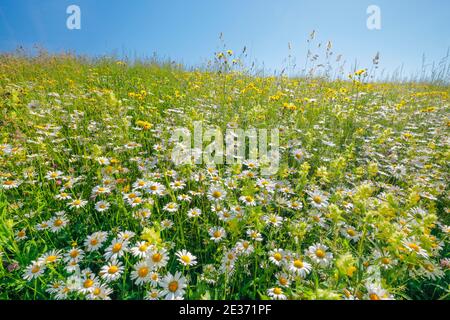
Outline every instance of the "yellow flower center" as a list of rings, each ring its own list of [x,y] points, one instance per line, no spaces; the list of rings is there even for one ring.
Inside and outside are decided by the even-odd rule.
[[[92,279],[89,279],[85,280],[83,284],[84,288],[89,288],[93,286],[94,282]]]
[[[52,255],[51,255],[46,258],[46,262],[49,263],[56,261],[57,257],[58,256]]]
[[[143,278],[146,277],[149,272],[149,271],[148,267],[141,267],[138,271],[138,275]]]
[[[108,272],[110,274],[115,274],[119,269],[117,266],[113,265],[109,267]]]
[[[214,232],[213,235],[215,238],[220,238],[221,236],[221,232],[218,230]]]
[[[115,253],[119,252],[121,250],[122,246],[122,244],[120,243],[116,243],[112,248],[112,252]]]
[[[385,257],[381,259],[381,262],[386,265],[390,263],[390,259],[386,257]]]
[[[356,233],[353,229],[347,229],[347,233],[348,235],[353,237],[354,235],[355,237]]]
[[[54,226],[57,227],[61,226],[63,223],[64,222],[60,219],[56,219],[54,222]]]
[[[278,261],[281,261],[282,257],[282,255],[278,252],[276,252],[273,256],[274,259]]]
[[[76,258],[79,254],[80,253],[76,250],[72,250],[70,253],[70,257],[72,258]]]
[[[190,263],[191,262],[191,258],[187,255],[182,255],[180,259],[184,262],[186,263]]]
[[[288,280],[284,277],[280,277],[279,279],[279,283],[284,286],[285,285],[287,285]]]
[[[177,281],[173,281],[169,283],[168,287],[169,291],[174,292],[176,292],[178,288],[178,283]]]
[[[295,262],[293,263],[295,268],[299,268],[299,269],[304,267],[304,265],[302,261],[298,259],[293,261]]]
[[[90,242],[91,245],[94,246],[98,244],[98,240],[94,238],[95,239],[91,239]]]
[[[35,274],[36,273],[40,271],[40,267],[38,265],[34,265],[31,270],[31,273]]]
[[[220,191],[214,191],[212,194],[213,197],[216,198],[220,198],[222,194]]]
[[[313,201],[318,204],[320,204],[322,201],[321,197],[318,195],[317,195],[313,197]]]
[[[377,294],[373,293],[369,294],[370,301],[371,300],[380,300],[380,298]]]
[[[324,258],[325,256],[325,251],[321,249],[317,249],[315,252],[316,256],[319,258]]]
[[[283,294],[282,293],[282,289],[278,287],[277,287],[273,289],[273,293],[277,295]]]
[[[145,244],[144,244],[140,246],[139,249],[140,252],[145,252],[147,250],[148,246]]]
[[[408,246],[409,248],[417,252],[419,252],[420,249],[418,245],[414,243],[409,243]]]
[[[101,293],[101,289],[100,288],[96,288],[93,290],[93,294],[96,296],[97,296]]]
[[[156,253],[152,255],[152,258],[153,262],[160,262],[162,258],[162,255],[160,253]]]

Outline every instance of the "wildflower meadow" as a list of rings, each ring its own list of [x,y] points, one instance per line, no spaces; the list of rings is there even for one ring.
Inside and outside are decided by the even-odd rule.
[[[444,83],[371,81],[371,68],[357,70],[340,78],[251,74],[239,67],[239,55],[230,50],[218,51],[208,68],[187,69],[171,62],[135,61],[105,57],[94,59],[68,54],[1,54],[0,59],[0,272],[0,299],[287,299],[292,300],[315,299],[448,299],[450,267],[449,164],[449,85]],[[201,142],[194,143],[194,125],[202,124],[196,133]],[[175,150],[182,151],[175,162]]]

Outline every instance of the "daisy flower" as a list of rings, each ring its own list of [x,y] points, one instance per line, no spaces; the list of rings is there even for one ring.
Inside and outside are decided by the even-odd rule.
[[[44,264],[40,261],[32,261],[31,264],[26,267],[23,277],[24,280],[26,280],[30,281],[40,276],[44,273],[46,268]]]
[[[60,260],[61,260],[61,252],[57,250],[53,250],[51,251],[46,253],[41,256],[38,260],[38,262],[42,262],[41,263],[46,265],[56,263]]]
[[[55,199],[60,200],[69,200],[71,199],[71,195],[65,192],[60,192],[59,194],[55,196]]]
[[[247,234],[252,240],[257,241],[262,241],[263,239],[261,235],[261,233],[259,233],[259,232],[255,230],[250,229],[246,232]]]
[[[92,195],[97,196],[95,195],[107,194],[111,192],[111,189],[109,187],[103,186],[95,186],[92,191]]]
[[[45,176],[46,179],[49,180],[55,180],[59,178],[60,178],[63,173],[64,172],[58,171],[48,171],[46,175]]]
[[[163,267],[167,265],[168,260],[167,251],[164,249],[159,249],[152,251],[146,258],[148,262],[154,269],[158,269]]]
[[[282,286],[283,287],[289,287],[290,283],[290,277],[287,273],[283,272],[278,272],[275,276],[277,280],[278,285]]]
[[[36,226],[36,230],[41,231],[49,229],[50,227],[49,221],[45,221],[38,223]]]
[[[151,278],[151,266],[145,261],[141,261],[134,266],[134,269],[131,274],[131,279],[134,280],[136,285],[141,285],[150,282]]]
[[[122,257],[127,250],[127,248],[128,242],[121,239],[113,239],[111,243],[106,249],[104,255],[104,256],[106,260],[116,259]]]
[[[83,277],[82,278],[82,284],[80,289],[79,290],[81,293],[86,294],[90,293],[93,288],[94,287],[99,285],[100,283],[96,276],[93,274],[87,274]]]
[[[408,239],[402,241],[403,246],[410,252],[414,253],[425,258],[429,257],[428,256],[428,254],[426,250],[422,248],[418,242],[413,239]]]
[[[95,205],[95,210],[99,212],[103,212],[108,210],[110,206],[110,204],[106,201],[101,200],[103,201],[98,201]]]
[[[113,292],[114,291],[105,284],[103,284],[95,283],[95,284],[91,289],[89,293],[86,298],[90,300],[111,300],[110,296]]]
[[[146,300],[158,300],[162,297],[161,292],[160,290],[154,288],[147,292],[144,298]]]
[[[178,257],[178,261],[185,266],[193,266],[197,264],[196,257],[186,250],[183,249],[183,250],[177,252],[176,255]]]
[[[137,242],[130,250],[133,256],[134,256],[141,259],[146,257],[151,251],[153,247],[154,246],[149,245],[146,241],[139,241],[141,242]]]
[[[118,239],[122,241],[128,241],[132,239],[135,235],[135,233],[131,231],[121,231],[117,236]]]
[[[21,183],[21,181],[19,180],[8,180],[1,182],[1,187],[0,189],[4,189],[7,190],[17,188]]]
[[[301,277],[304,278],[310,273],[312,268],[310,264],[302,260],[302,259],[298,257],[293,259],[292,259],[289,265],[289,271],[296,275]]]
[[[268,296],[272,298],[272,299],[279,300],[286,300],[287,298],[285,294],[284,296],[283,290],[279,287],[273,287],[275,288],[268,289],[267,292]]]
[[[121,262],[115,259],[111,259],[106,265],[101,268],[100,273],[99,273],[102,279],[107,282],[111,282],[116,280],[120,278],[122,273],[124,270],[124,268]]]
[[[333,257],[333,255],[331,252],[327,252],[328,248],[327,246],[320,244],[314,244],[308,248],[305,253],[311,258],[311,260],[321,266],[327,266],[331,261]]]
[[[308,199],[310,203],[313,207],[318,209],[325,208],[328,206],[328,197],[326,196],[321,192],[317,190],[308,193],[309,195],[309,199]]]
[[[171,212],[172,213],[177,211],[178,209],[178,204],[174,202],[170,202],[164,206],[163,209],[168,212]]]
[[[173,222],[171,220],[167,219],[164,220],[160,222],[162,223],[160,223],[162,228],[162,230],[169,229],[173,226]]]
[[[150,182],[145,190],[149,193],[153,195],[157,195],[159,196],[164,195],[165,191],[165,187],[161,184],[157,182]]]
[[[63,259],[66,263],[72,261],[79,261],[83,259],[84,255],[84,251],[76,247],[75,247],[71,249],[66,253],[65,252]]]
[[[212,186],[214,187],[211,187],[208,193],[207,197],[210,201],[214,201],[217,202],[224,199],[226,196],[226,191],[221,188],[217,186]]]
[[[166,300],[173,300],[183,298],[187,284],[186,278],[183,277],[180,272],[177,272],[173,275],[169,273],[161,280],[159,284],[162,289],[161,294]]]
[[[367,295],[368,299],[371,300],[392,300],[393,298],[390,294],[379,285],[374,283],[370,283],[366,285]]]
[[[226,236],[226,232],[224,228],[220,227],[213,227],[209,229],[208,232],[210,236],[210,240],[212,240],[215,242],[219,242],[223,240]]]
[[[78,199],[74,199],[74,200],[68,203],[70,209],[74,209],[83,208],[87,203],[87,201],[86,200]]]
[[[292,155],[295,159],[296,160],[298,161],[302,161],[306,155],[306,152],[304,150],[300,149],[295,149],[291,151]]]
[[[265,223],[272,226],[277,227],[281,226],[281,225],[283,221],[283,217],[279,216],[274,213],[270,213],[272,214],[264,215],[262,218]]]
[[[288,207],[293,210],[297,210],[297,211],[302,209],[303,208],[303,204],[301,202],[294,200],[288,202]]]
[[[151,271],[150,274],[150,281],[152,286],[157,286],[160,280],[160,277],[158,272],[156,271]]]
[[[148,209],[142,208],[144,209],[137,210],[137,211],[133,213],[134,218],[138,219],[139,220],[144,221],[150,218],[151,216],[151,211]]]
[[[107,237],[107,233],[102,231],[100,231],[92,234],[87,237],[84,243],[85,248],[86,246],[86,251],[90,252],[95,251],[102,247],[103,244]]]
[[[201,211],[199,208],[193,208],[189,210],[188,209],[187,216],[190,218],[192,218],[200,216],[202,212]]]
[[[135,181],[132,186],[134,190],[135,189],[144,189],[148,186],[148,182],[147,181],[142,179],[139,179]]]
[[[15,234],[15,240],[18,241],[22,241],[28,238],[26,232],[26,230],[24,229],[20,230]]]
[[[282,249],[274,249],[269,252],[269,261],[273,263],[278,266],[280,266],[283,261],[284,255],[284,250]]]
[[[180,190],[184,189],[184,188],[186,185],[184,181],[180,180],[175,180],[175,181],[170,183],[171,188],[174,190]]]
[[[191,196],[190,196],[187,194],[181,194],[177,196],[177,198],[180,202],[181,201],[185,202],[190,203],[192,199]]]
[[[254,250],[254,247],[249,241],[245,240],[239,240],[236,245],[235,249],[238,254],[242,254],[247,255],[251,254]]]
[[[62,213],[58,214],[57,214],[48,221],[48,225],[49,225],[51,231],[56,233],[60,231],[67,226],[68,222],[68,220],[66,216]]]
[[[355,242],[360,238],[360,234],[354,227],[350,226],[343,226],[341,230],[341,234],[346,238],[351,240]]]
[[[249,195],[245,196],[243,196],[239,197],[239,200],[244,204],[248,206],[255,206],[256,204],[255,198]]]
[[[110,165],[110,160],[108,158],[104,157],[98,157],[97,160],[97,162],[101,165],[107,166]]]

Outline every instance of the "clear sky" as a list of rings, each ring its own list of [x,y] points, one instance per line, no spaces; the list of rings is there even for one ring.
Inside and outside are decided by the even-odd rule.
[[[190,65],[198,65],[211,58],[213,53],[220,47],[219,35],[222,31],[228,48],[238,51],[247,46],[250,59],[264,64],[267,68],[280,70],[283,66],[283,61],[288,55],[288,41],[292,46],[292,53],[300,65],[305,58],[306,40],[313,29],[317,31],[317,40],[322,43],[332,39],[335,54],[341,53],[350,64],[357,59],[361,67],[366,67],[376,53],[380,51],[380,67],[390,71],[404,64],[405,72],[413,72],[421,67],[423,53],[429,61],[438,61],[445,56],[450,45],[450,0],[317,0],[313,1],[285,0],[103,0],[0,0],[0,51],[11,51],[20,45],[29,48],[37,43],[53,53],[68,50],[83,54],[96,55],[111,54],[134,56],[151,56],[155,51],[160,57],[169,58]],[[66,26],[66,8],[73,3],[81,8],[81,30],[69,30]],[[366,10],[369,5],[377,5],[381,11],[381,30],[369,30],[366,25],[367,15]]]

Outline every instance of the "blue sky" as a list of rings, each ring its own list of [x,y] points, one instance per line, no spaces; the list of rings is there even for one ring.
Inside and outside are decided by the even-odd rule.
[[[151,56],[155,51],[160,57],[169,58],[190,65],[198,65],[210,58],[220,46],[219,35],[222,31],[228,48],[238,51],[247,46],[250,60],[255,60],[269,69],[281,69],[288,54],[288,41],[292,46],[292,53],[299,64],[303,64],[306,52],[306,40],[313,29],[317,31],[317,40],[322,43],[332,39],[335,54],[341,53],[350,65],[357,59],[361,67],[367,67],[378,50],[381,56],[380,67],[390,71],[404,64],[405,73],[419,70],[424,52],[428,61],[437,61],[445,56],[450,45],[450,0],[343,0],[339,1],[327,0],[304,1],[298,0],[167,0],[163,1],[143,0],[125,1],[121,0],[0,0],[0,51],[12,51],[19,45],[29,48],[37,43],[52,52],[70,50],[82,54],[96,55],[111,54],[134,56]],[[66,7],[73,3],[81,8],[81,30],[70,30],[66,28]],[[368,30],[366,26],[366,8],[373,4],[381,8],[381,30]]]

